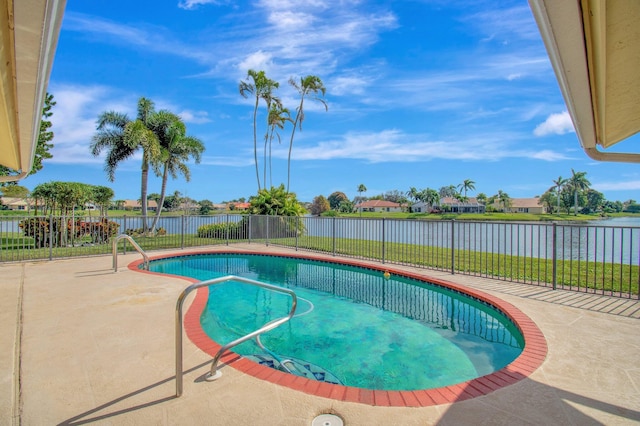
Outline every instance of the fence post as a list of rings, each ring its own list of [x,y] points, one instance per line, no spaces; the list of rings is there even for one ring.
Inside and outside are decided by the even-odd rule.
[[[382,262],[384,265],[385,261],[386,254],[385,237],[385,219],[383,216],[382,221]]]
[[[226,244],[228,247],[229,243],[229,229],[230,225],[229,220],[229,216],[230,215],[226,214],[226,224],[225,228],[226,240]]]
[[[455,273],[455,219],[452,219],[451,222],[451,274],[454,275]]]
[[[184,214],[182,215],[181,216],[181,249],[184,249],[185,228],[185,218]]]
[[[552,228],[552,288],[556,291],[557,283],[557,224],[558,223],[554,222]]]
[[[296,216],[296,226],[295,230],[296,240],[295,247],[295,251],[298,251],[299,239],[300,221],[300,217],[298,216]]]
[[[54,215],[50,214],[49,219],[49,260],[52,260],[53,256],[52,252],[53,246],[53,227],[54,229],[53,222],[53,216]]]
[[[251,241],[251,235],[252,223],[252,219],[253,215],[249,215],[248,218],[248,229],[247,233],[248,237],[248,242],[250,245]]]
[[[335,215],[332,219],[332,255],[335,256],[336,254],[336,219]]]
[[[266,228],[265,226],[266,232],[266,237],[265,242],[266,246],[269,246],[269,220],[270,216],[268,215],[265,216],[266,224]]]

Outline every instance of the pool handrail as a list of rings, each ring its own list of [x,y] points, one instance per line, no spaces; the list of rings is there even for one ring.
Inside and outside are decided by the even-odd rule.
[[[114,238],[112,245],[113,261],[113,266],[114,272],[117,272],[118,265],[117,262],[117,244],[121,239],[125,239],[129,241],[136,250],[142,255],[143,259],[143,267],[145,270],[149,270],[149,257],[144,251],[135,241],[132,237],[126,234],[121,234]]]
[[[183,322],[182,305],[187,295],[192,291],[198,288],[222,283],[230,281],[236,281],[268,289],[274,291],[287,294],[292,297],[292,305],[289,314],[283,317],[274,320],[267,323],[260,328],[221,347],[214,357],[212,363],[210,371],[205,379],[214,380],[220,377],[222,373],[216,369],[220,358],[226,351],[239,344],[258,336],[263,333],[271,330],[290,320],[294,316],[297,305],[297,297],[294,291],[289,289],[237,276],[231,275],[227,276],[199,282],[191,285],[183,290],[177,299],[175,315],[176,379],[176,397],[180,397],[183,392],[183,359],[182,346]]]

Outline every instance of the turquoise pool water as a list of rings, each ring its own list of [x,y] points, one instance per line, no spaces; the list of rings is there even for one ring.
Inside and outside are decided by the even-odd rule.
[[[448,289],[410,278],[394,275],[387,279],[381,271],[313,260],[274,256],[235,254],[208,254],[185,256],[152,261],[150,270],[205,280],[230,275],[240,276],[293,289],[298,297],[298,307],[291,321],[261,336],[266,352],[253,341],[246,342],[234,348],[234,352],[276,367],[284,360],[294,360],[297,365],[305,365],[318,379],[350,386],[382,390],[410,390],[427,389],[455,384],[497,371],[511,362],[523,351],[523,340],[515,325],[496,309],[469,297]],[[228,282],[210,287],[208,304],[201,317],[202,327],[211,338],[221,344],[227,343],[260,327],[269,321],[286,315],[292,303],[289,296],[238,282]]]

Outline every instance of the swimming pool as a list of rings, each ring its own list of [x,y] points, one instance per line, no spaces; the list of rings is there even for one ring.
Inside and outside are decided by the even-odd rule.
[[[253,343],[240,345],[233,351],[263,364],[275,366],[284,358],[300,361],[309,365],[329,382],[357,388],[393,391],[406,391],[453,387],[462,382],[467,395],[485,393],[525,377],[518,370],[532,371],[531,362],[515,361],[523,350],[525,340],[513,319],[514,311],[510,306],[508,315],[495,308],[496,303],[483,296],[472,298],[461,295],[459,290],[443,284],[432,285],[419,278],[393,272],[390,278],[384,278],[383,269],[366,268],[309,259],[249,254],[220,253],[214,254],[181,256],[152,261],[151,271],[186,276],[196,280],[204,280],[228,275],[236,275],[294,289],[299,297],[298,315],[289,323],[262,336],[267,353]],[[199,320],[207,335],[215,341],[223,344],[255,329],[272,319],[283,315],[288,309],[288,298],[241,284],[224,284],[210,289],[208,301],[201,312]]]

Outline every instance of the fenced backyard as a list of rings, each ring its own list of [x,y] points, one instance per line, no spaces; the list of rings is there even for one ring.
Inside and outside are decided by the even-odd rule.
[[[18,262],[111,254],[113,237],[124,233],[131,236],[146,251],[189,248],[242,242],[287,247],[300,251],[311,251],[394,264],[405,265],[547,287],[638,299],[640,278],[640,227],[534,222],[492,222],[447,220],[435,221],[357,218],[228,215],[210,216],[184,216],[162,217],[153,233],[144,231],[143,218],[139,216],[101,218],[97,217],[27,216],[3,217],[0,223],[0,262]],[[131,245],[124,239],[118,246],[120,251],[132,250]]]

